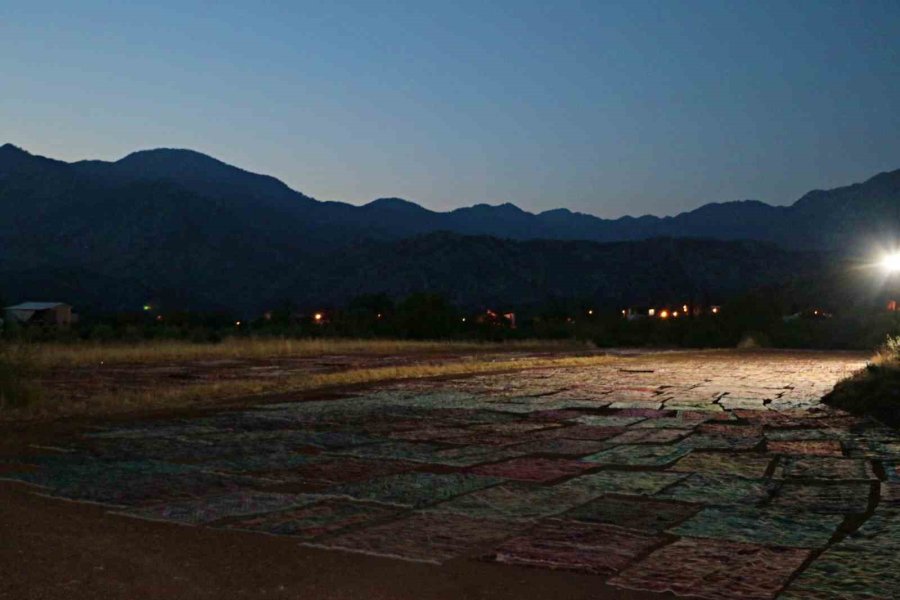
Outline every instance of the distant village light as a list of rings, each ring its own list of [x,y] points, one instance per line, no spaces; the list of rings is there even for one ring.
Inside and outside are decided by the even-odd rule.
[[[648,311],[648,315],[652,317],[655,316],[656,312],[657,311],[653,308],[650,308]],[[663,318],[665,318],[664,316]]]
[[[318,312],[314,314],[314,320],[318,322],[322,321],[323,317],[323,314],[319,312]]]
[[[148,304],[144,304],[146,305],[143,305],[143,310],[146,311],[150,311],[152,308],[152,306]]]
[[[669,312],[666,310],[662,310],[660,313],[660,318],[665,319],[669,317]]]

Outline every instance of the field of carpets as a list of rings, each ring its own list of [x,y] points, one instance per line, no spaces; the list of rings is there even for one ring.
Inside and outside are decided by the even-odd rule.
[[[838,354],[733,354],[681,360],[671,357],[632,363],[626,360],[589,368],[546,369],[452,380],[401,383],[335,398],[269,405],[190,418],[149,421],[94,429],[6,461],[0,477],[30,484],[38,494],[106,505],[109,511],[140,519],[283,536],[312,547],[437,564],[463,560],[588,574],[618,588],[718,600],[784,597],[794,599],[895,598],[900,593],[900,436],[896,431],[824,407],[818,400],[837,380],[862,366],[858,359]]]

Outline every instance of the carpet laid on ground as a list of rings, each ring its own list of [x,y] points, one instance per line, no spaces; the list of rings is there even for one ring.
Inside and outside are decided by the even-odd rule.
[[[284,403],[184,419],[157,420],[97,429],[1,464],[0,477],[34,486],[36,494],[107,504],[111,512],[135,518],[294,538],[314,547],[438,564],[460,558],[589,574],[618,587],[716,600],[769,599],[780,593],[791,599],[889,598],[900,588],[900,435],[893,431],[820,405],[818,399],[844,363],[809,359],[787,370],[724,360],[693,369],[672,364],[645,372],[610,369],[540,369],[515,375],[486,375],[451,381],[408,381],[345,397]]]

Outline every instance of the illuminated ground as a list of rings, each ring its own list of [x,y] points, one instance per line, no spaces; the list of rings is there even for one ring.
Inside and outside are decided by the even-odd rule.
[[[325,560],[343,553],[363,554],[363,570],[373,557],[432,564],[439,570],[475,560],[478,574],[466,590],[476,597],[482,595],[484,579],[527,567],[588,576],[576,581],[597,581],[594,598],[658,591],[714,599],[751,598],[890,598],[900,589],[900,438],[894,432],[828,409],[817,401],[842,377],[863,365],[856,355],[807,353],[716,353],[634,361],[623,359],[601,367],[529,371],[452,380],[395,384],[335,398],[271,405],[241,411],[94,428],[11,460],[2,476],[36,486],[39,494],[100,504],[103,519],[163,521],[236,533],[259,544],[257,533],[283,536]],[[364,591],[331,586],[330,597],[364,597]],[[421,587],[409,597],[430,597]]]

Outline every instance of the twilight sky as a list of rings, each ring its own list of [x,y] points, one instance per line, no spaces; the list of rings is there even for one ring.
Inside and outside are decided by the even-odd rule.
[[[900,165],[900,4],[896,0],[818,1],[510,1],[208,2],[3,1],[0,5],[0,143],[11,142],[37,153],[67,160],[87,158],[117,159],[134,150],[161,146],[192,148],[253,171],[271,174],[313,197],[362,203],[384,196],[400,196],[440,211],[471,204],[512,202],[532,212],[561,206],[610,218],[627,214],[673,214],[708,202],[754,198],[777,204],[790,203],[807,190],[847,184]]]

